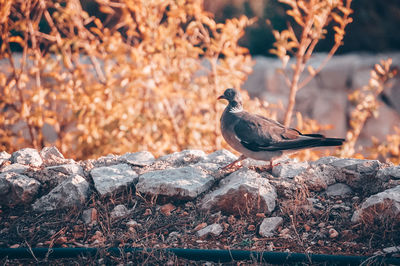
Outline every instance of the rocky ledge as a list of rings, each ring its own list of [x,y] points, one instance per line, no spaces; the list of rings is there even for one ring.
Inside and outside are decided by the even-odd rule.
[[[303,235],[296,237],[308,239],[310,234],[322,235],[321,239],[332,239],[351,234],[349,228],[337,228],[335,221],[329,226],[330,220],[348,220],[352,228],[362,227],[364,231],[377,225],[393,229],[400,227],[400,167],[374,160],[344,159],[333,157],[325,157],[313,162],[300,162],[290,159],[283,161],[270,171],[264,170],[257,161],[246,160],[243,168],[236,170],[221,170],[221,167],[235,160],[237,156],[226,150],[220,150],[208,155],[199,150],[186,150],[156,158],[149,152],[128,153],[121,156],[110,155],[91,160],[77,162],[71,159],[67,159],[54,147],[47,147],[40,151],[28,148],[17,151],[12,154],[0,152],[0,213],[16,207],[34,213],[38,213],[81,208],[81,222],[85,224],[93,223],[96,216],[86,202],[94,197],[99,199],[112,198],[121,191],[128,191],[135,197],[139,197],[161,205],[161,212],[166,216],[176,209],[175,205],[190,205],[192,211],[227,217],[227,224],[218,218],[212,224],[200,223],[193,230],[199,239],[210,235],[218,236],[229,227],[229,220],[236,217],[251,216],[260,218],[258,224],[249,225],[247,229],[255,232],[260,237],[268,238],[278,234],[280,238],[293,238],[284,222],[294,225],[297,215],[310,215],[309,224],[305,222],[301,224]],[[110,219],[131,218],[126,224],[129,228],[138,226],[128,205],[121,203],[110,210]],[[399,239],[395,237],[393,242],[382,248],[393,248],[399,254]],[[329,212],[328,223],[320,222],[315,217],[322,216]],[[0,235],[7,232],[7,228],[0,229]],[[170,234],[181,235],[175,231]]]

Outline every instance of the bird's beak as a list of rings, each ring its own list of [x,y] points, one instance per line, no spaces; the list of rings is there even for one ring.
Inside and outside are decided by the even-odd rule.
[[[227,98],[223,95],[222,95],[217,98],[218,100],[225,99]]]

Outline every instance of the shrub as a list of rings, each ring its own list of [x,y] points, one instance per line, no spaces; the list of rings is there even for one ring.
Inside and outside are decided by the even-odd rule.
[[[88,14],[77,0],[40,1],[26,0],[1,0],[0,30],[2,42],[0,56],[5,64],[0,73],[0,149],[11,151],[28,146],[38,148],[54,144],[67,156],[80,159],[113,153],[121,154],[129,151],[148,150],[157,155],[189,148],[201,148],[208,152],[222,147],[222,138],[219,132],[219,117],[225,105],[216,103],[216,97],[228,87],[239,87],[251,70],[252,62],[247,50],[237,45],[246,27],[254,22],[243,16],[217,24],[210,15],[202,9],[202,0],[171,1],[161,0],[149,1],[97,1],[103,19]],[[254,110],[265,104],[256,100],[248,102],[248,109]],[[22,55],[12,52],[22,48]],[[54,134],[53,140],[44,136]]]

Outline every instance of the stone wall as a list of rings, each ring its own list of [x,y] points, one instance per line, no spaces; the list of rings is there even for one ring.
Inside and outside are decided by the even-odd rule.
[[[0,152],[0,206],[7,207],[23,206],[27,211],[44,212],[83,206],[94,193],[101,197],[109,197],[126,188],[131,188],[142,197],[156,197],[166,203],[186,202],[190,201],[196,204],[196,210],[204,212],[221,212],[234,215],[255,215],[261,213],[268,217],[276,216],[278,203],[283,207],[287,201],[289,206],[293,206],[293,200],[301,190],[308,193],[307,203],[299,202],[299,207],[318,211],[328,208],[330,202],[344,211],[352,223],[373,223],[377,220],[393,221],[394,225],[400,223],[400,166],[385,164],[375,160],[343,159],[332,157],[325,157],[313,162],[298,162],[291,160],[283,162],[269,171],[257,169],[255,161],[246,159],[244,168],[233,170],[222,170],[221,167],[235,160],[236,156],[226,150],[220,150],[207,155],[202,150],[187,150],[166,155],[156,159],[151,153],[145,151],[134,153],[128,153],[122,156],[110,155],[94,160],[76,162],[65,158],[54,146],[39,151],[30,148],[22,149],[11,154]],[[269,236],[274,229],[265,224],[260,227],[260,235]],[[277,227],[283,220],[276,217],[271,221],[267,217],[264,223],[273,222]],[[129,214],[125,206],[118,206],[113,212],[118,213],[125,210]],[[323,197],[328,200],[320,202]]]

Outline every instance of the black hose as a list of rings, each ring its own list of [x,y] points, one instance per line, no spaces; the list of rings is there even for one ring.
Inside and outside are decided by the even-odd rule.
[[[247,260],[251,260],[259,262],[274,263],[278,264],[298,262],[313,263],[329,263],[353,265],[358,265],[364,262],[371,262],[367,264],[379,264],[383,263],[395,265],[400,265],[400,258],[389,258],[381,256],[370,257],[364,256],[323,255],[321,254],[311,254],[280,252],[267,252],[239,250],[215,250],[193,249],[183,249],[179,248],[159,249],[127,248],[109,248],[105,249],[95,248],[32,248],[31,250],[27,248],[0,248],[0,258],[17,259],[34,259],[32,252],[36,258],[47,258],[51,259],[76,257],[80,255],[94,256],[99,252],[104,251],[113,255],[121,255],[121,253],[143,254],[162,251],[174,253],[178,257],[196,261],[200,260],[218,262],[240,261]]]

